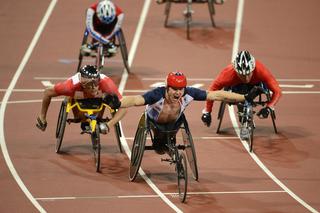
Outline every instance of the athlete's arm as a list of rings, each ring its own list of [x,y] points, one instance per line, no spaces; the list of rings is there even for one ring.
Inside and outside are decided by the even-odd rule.
[[[49,86],[51,87],[46,88],[44,92],[41,109],[39,117],[42,122],[46,123],[46,117],[49,106],[51,102],[51,98],[54,97],[58,96],[58,95],[55,91],[53,86]]]
[[[102,39],[100,40],[104,40],[108,43],[109,41],[114,35],[121,27],[124,17],[124,15],[122,12],[119,16],[118,14],[117,21],[117,22],[113,30],[108,36],[100,38]]]
[[[121,120],[125,115],[127,111],[126,109],[122,108],[123,109],[119,109],[115,114],[112,119],[107,122],[107,126],[109,127],[113,126]]]
[[[245,99],[244,95],[236,94],[238,93],[229,92],[221,90],[217,90],[219,91],[207,91],[207,100],[210,100],[215,101],[213,100],[222,101],[230,102],[232,103],[237,102],[241,102],[245,101]]]
[[[125,108],[135,106],[141,106],[145,105],[145,100],[143,96],[142,95],[138,95],[136,96],[125,96],[121,99],[121,103],[120,107],[123,108]]]

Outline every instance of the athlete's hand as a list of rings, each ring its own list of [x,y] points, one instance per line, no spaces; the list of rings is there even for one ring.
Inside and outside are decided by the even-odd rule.
[[[244,95],[246,101],[250,102],[254,102],[252,101],[259,95],[264,92],[263,88],[262,88],[258,86],[254,86],[248,93]]]
[[[115,94],[105,94],[103,98],[103,102],[108,105],[113,109],[117,109],[120,108],[121,104],[121,103],[117,95]]]
[[[261,109],[257,114],[258,117],[262,119],[263,119],[267,118],[271,110],[271,108],[267,107],[265,107]]]
[[[201,119],[206,126],[209,127],[210,127],[211,123],[211,114],[209,113],[203,113]]]
[[[44,120],[44,121],[39,118],[41,117],[37,117],[37,121],[36,126],[38,128],[42,131],[46,131],[45,130],[47,126],[47,121]]]

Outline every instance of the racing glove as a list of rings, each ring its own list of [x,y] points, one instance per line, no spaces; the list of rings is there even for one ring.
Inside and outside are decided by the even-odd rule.
[[[45,131],[47,126],[47,122],[46,121],[42,121],[39,117],[37,117],[37,121],[36,126],[38,128],[42,131]]]
[[[120,108],[121,104],[121,103],[117,95],[115,94],[105,94],[103,98],[102,99],[105,104],[109,105],[112,109],[116,109]]]
[[[258,86],[254,86],[248,93],[244,95],[246,101],[250,102],[254,102],[253,101],[256,97],[262,93],[263,93],[263,88],[262,88]]]
[[[210,127],[212,119],[211,121],[211,113],[205,112],[207,113],[203,113],[201,119],[203,121],[204,125],[207,125],[205,126]]]
[[[268,116],[270,112],[272,109],[268,107],[265,107],[261,109],[257,114],[257,115],[260,119],[264,119],[269,117]]]

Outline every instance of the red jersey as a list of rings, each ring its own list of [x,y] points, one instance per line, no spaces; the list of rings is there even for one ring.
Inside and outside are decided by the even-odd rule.
[[[98,93],[94,95],[91,94],[84,91],[81,85],[80,80],[80,73],[78,73],[73,76],[66,80],[66,81],[58,83],[54,85],[54,90],[58,95],[62,95],[71,97],[80,98],[91,98],[102,97],[103,92],[104,93],[113,94],[117,94],[120,100],[122,97],[112,79],[103,74],[100,74],[100,79],[98,87]]]
[[[278,101],[281,96],[281,90],[278,83],[274,77],[271,73],[261,62],[256,60],[256,64],[255,69],[253,72],[252,78],[248,84],[250,84],[254,85],[259,83],[262,82],[266,85],[268,89],[272,91],[272,97],[270,101],[267,105],[269,107],[273,107]],[[208,89],[210,91],[214,91],[223,89],[224,87],[228,87],[237,85],[243,83],[239,77],[238,76],[231,63],[230,65],[223,69],[213,82],[210,85]],[[211,112],[212,110],[213,105],[213,101],[207,101],[205,111],[207,112]]]

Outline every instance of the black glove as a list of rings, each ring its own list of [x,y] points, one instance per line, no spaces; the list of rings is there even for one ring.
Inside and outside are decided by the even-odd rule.
[[[257,114],[257,116],[262,119],[263,119],[267,118],[269,114],[271,109],[269,107],[265,107],[261,109]]]
[[[254,99],[264,91],[263,88],[262,88],[258,86],[254,86],[248,93],[244,95],[246,101],[251,102],[253,102]]]
[[[201,118],[201,119],[206,126],[210,127],[211,123],[211,114],[209,113],[203,113],[202,117]]]
[[[108,105],[113,109],[116,109],[120,108],[121,104],[121,103],[117,95],[115,94],[105,94],[103,98],[102,98],[104,103]]]

